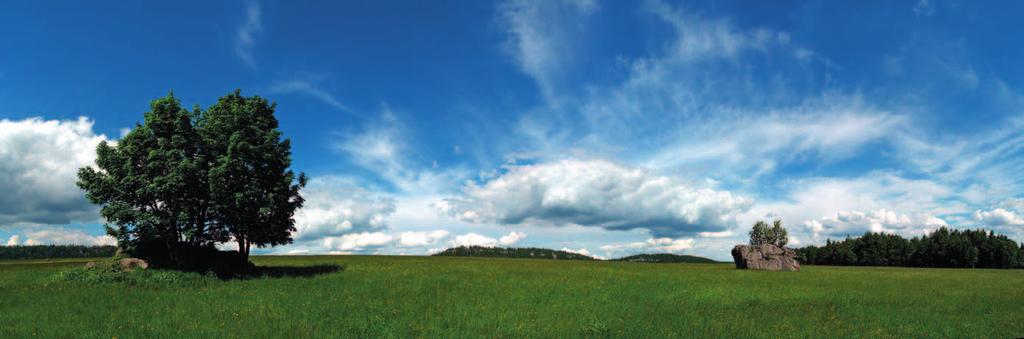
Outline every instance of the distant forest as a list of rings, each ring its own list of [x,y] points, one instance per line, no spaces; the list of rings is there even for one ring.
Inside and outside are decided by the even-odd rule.
[[[538,248],[503,248],[499,247],[463,246],[450,248],[432,255],[434,256],[458,256],[481,257],[529,258],[542,259],[575,260],[595,260],[595,258],[580,254],[557,250]]]
[[[639,254],[611,260],[615,261],[642,262],[647,263],[717,263],[714,260],[702,257],[687,255],[679,255],[667,253],[659,253],[655,254]]]
[[[0,259],[33,259],[56,258],[80,258],[103,257],[112,257],[116,252],[117,248],[114,246],[93,246],[71,245],[32,245],[30,246],[0,246]]]
[[[551,259],[578,260],[599,260],[593,257],[565,251],[540,248],[506,248],[473,246],[467,247],[462,246],[447,249],[432,255],[437,256],[495,257],[516,258]],[[688,255],[680,255],[665,253],[639,254],[611,260],[609,261],[620,261],[654,263],[715,263],[716,261],[707,258]]]
[[[798,261],[803,264],[821,265],[930,267],[965,268],[1024,268],[1024,244],[1019,244],[1005,236],[982,230],[951,230],[944,227],[924,236],[906,239],[894,234],[876,233],[869,232],[860,237],[846,239],[839,241],[828,240],[824,246],[809,246],[797,249]]]

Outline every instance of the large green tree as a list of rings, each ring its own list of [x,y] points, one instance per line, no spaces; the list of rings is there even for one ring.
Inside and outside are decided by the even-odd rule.
[[[263,247],[292,243],[291,234],[294,230],[294,212],[304,204],[298,190],[307,183],[304,174],[297,175],[289,169],[291,163],[290,140],[282,139],[274,113],[277,106],[258,96],[244,97],[237,91],[220,98],[217,103],[207,109],[198,123],[203,140],[209,153],[213,156],[209,173],[210,194],[213,202],[211,211],[236,241],[243,256],[247,258],[252,246]]]
[[[145,114],[144,121],[115,143],[102,143],[98,146],[96,165],[80,169],[78,183],[91,201],[101,205],[101,214],[108,221],[107,232],[118,239],[119,246],[130,254],[161,261],[157,264],[196,267],[196,260],[216,260],[206,257],[217,244],[236,240],[245,263],[252,246],[263,247],[290,243],[294,225],[293,214],[304,202],[298,191],[305,185],[305,177],[290,170],[291,159],[290,142],[282,139],[274,113],[276,106],[259,97],[244,97],[236,90],[205,110],[186,111],[172,95],[152,101],[150,111]]]
[[[115,144],[104,142],[97,147],[96,167],[80,168],[78,185],[85,190],[88,199],[102,205],[101,214],[108,222],[107,232],[117,238],[121,247],[132,253],[148,246],[162,246],[170,260],[176,260],[176,247],[182,243],[206,245],[223,240],[223,235],[206,227],[211,224],[206,212],[208,192],[206,181],[208,163],[202,147],[202,141],[190,118],[192,114],[181,107],[180,102],[172,95],[152,101],[150,111],[145,114],[143,123],[139,124]]]

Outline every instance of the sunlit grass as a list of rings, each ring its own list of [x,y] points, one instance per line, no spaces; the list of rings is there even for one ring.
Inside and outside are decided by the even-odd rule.
[[[62,270],[77,269],[82,260],[63,263],[0,264],[0,337],[210,337],[581,337],[708,337],[1015,337],[1024,335],[1024,270],[974,270],[805,266],[802,272],[737,271],[731,264],[653,264],[484,258],[352,256],[313,256],[309,257],[255,257],[257,265],[282,266],[336,264],[345,266],[343,271],[307,277],[249,279],[187,285],[90,285],[63,283],[53,278]]]

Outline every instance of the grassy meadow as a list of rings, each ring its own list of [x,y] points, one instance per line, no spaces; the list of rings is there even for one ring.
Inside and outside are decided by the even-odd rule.
[[[136,285],[115,283],[91,285],[57,279],[58,272],[76,269],[89,259],[0,261],[0,338],[47,337],[448,337],[902,337],[1024,337],[1024,270],[882,268],[805,266],[801,273],[735,270],[731,264],[657,264],[490,258],[355,256],[262,256],[252,259],[260,266],[343,265],[343,270],[325,274],[224,281],[195,274],[186,280]]]

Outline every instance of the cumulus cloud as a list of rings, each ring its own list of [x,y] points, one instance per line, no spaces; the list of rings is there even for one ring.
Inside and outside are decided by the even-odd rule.
[[[887,172],[874,172],[860,177],[844,178],[809,178],[786,180],[782,185],[787,188],[780,199],[762,202],[740,217],[743,233],[757,220],[781,218],[789,226],[791,234],[809,242],[823,242],[827,236],[857,236],[873,229],[910,236],[917,235],[955,220],[949,217],[970,211],[965,206],[955,201],[957,190],[945,184],[926,179],[911,179]]]
[[[598,255],[591,253],[588,249],[584,248],[581,248],[577,250],[575,250],[570,248],[564,247],[560,250],[562,251],[591,257],[601,260],[606,260],[607,258],[603,256]]]
[[[498,243],[503,246],[510,246],[514,245],[527,236],[526,234],[521,232],[517,232],[513,231],[513,232],[503,236],[498,240]]]
[[[14,235],[10,236],[6,243],[6,246],[16,246],[20,244],[20,236],[18,235]]]
[[[336,236],[325,237],[320,240],[323,249],[326,249],[332,252],[341,252],[364,251],[368,249],[384,247],[390,244],[394,239],[394,237],[382,232],[362,232],[358,233],[347,234],[340,236]]]
[[[475,233],[466,233],[468,234],[459,235],[454,238],[451,242],[451,247],[467,246],[465,247],[471,246],[494,247],[498,244],[498,240],[493,238],[488,237]]]
[[[651,238],[645,241],[639,242],[623,243],[604,245],[600,249],[607,252],[621,252],[634,253],[655,251],[660,252],[666,252],[673,253],[694,248],[695,240],[691,238],[676,239],[664,237],[665,238]]]
[[[450,247],[469,246],[494,247],[499,245],[504,246],[513,246],[520,240],[526,237],[526,233],[516,232],[511,232],[497,239],[479,234],[473,232],[456,236],[450,243]]]
[[[816,237],[820,235],[843,236],[858,236],[866,232],[887,233],[897,233],[907,235],[915,235],[948,225],[944,220],[930,215],[922,215],[912,216],[885,209],[879,209],[868,212],[864,212],[855,210],[838,212],[831,216],[815,220],[808,220],[802,225]]]
[[[728,231],[712,232],[699,232],[698,235],[703,238],[725,238],[730,237],[734,235],[734,232],[730,230],[726,230]]]
[[[374,193],[359,186],[354,180],[340,177],[322,176],[311,179],[301,193],[306,200],[304,205],[295,215],[296,231],[293,237],[297,240],[305,240],[328,236],[337,236],[350,233],[355,233],[386,229],[388,217],[395,212],[396,206],[394,199]]]
[[[116,239],[107,235],[96,236],[88,234],[81,230],[64,228],[45,228],[27,231],[22,234],[26,240],[20,245],[48,245],[52,244],[57,245],[117,245]],[[14,235],[7,242],[8,246],[20,244],[18,242],[21,237],[18,235]]]
[[[431,232],[402,232],[399,237],[399,241],[398,245],[402,247],[415,247],[432,245],[449,236],[449,232],[445,230],[436,230]]]
[[[657,236],[723,231],[735,223],[735,215],[746,210],[754,203],[751,199],[722,191],[693,188],[678,178],[657,175],[643,169],[627,167],[603,160],[566,160],[558,162],[510,167],[507,172],[481,185],[471,184],[465,187],[461,196],[440,201],[434,205],[443,212],[466,222],[518,225],[536,224],[557,226],[572,224],[605,228],[611,230],[647,229]]]
[[[990,211],[976,210],[972,217],[977,221],[989,226],[1009,226],[1024,225],[1024,217],[1017,213],[1003,208],[996,208]]]
[[[14,121],[5,119],[0,120],[0,191],[5,193],[0,195],[0,225],[37,224],[64,224],[76,221],[96,221],[99,217],[96,208],[85,199],[84,194],[76,185],[78,168],[94,165],[96,147],[100,142],[108,140],[106,136],[93,132],[93,121],[82,117],[76,120],[46,120],[35,118]]]

